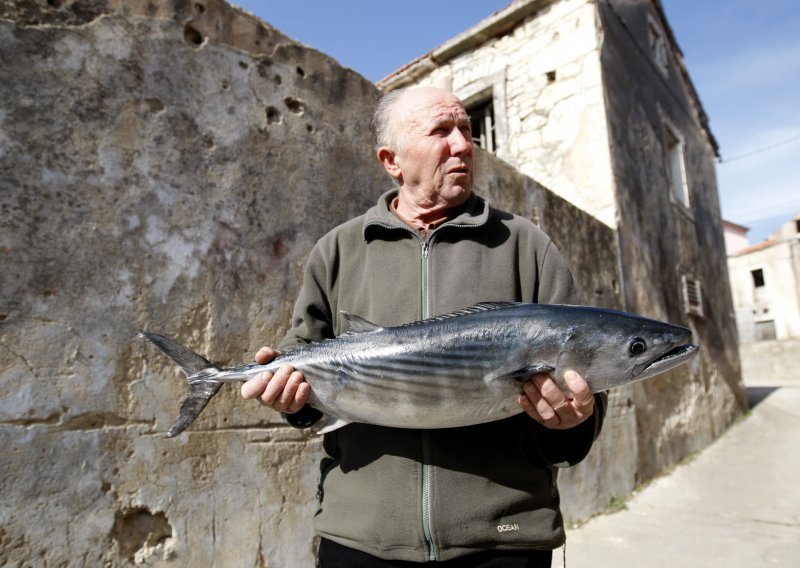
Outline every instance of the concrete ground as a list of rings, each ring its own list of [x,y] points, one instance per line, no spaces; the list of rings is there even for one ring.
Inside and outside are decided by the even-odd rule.
[[[800,567],[800,383],[799,379],[778,381],[746,380],[752,411],[693,460],[647,486],[631,498],[623,511],[594,518],[580,528],[567,531],[566,564],[568,568],[610,567],[641,568],[703,567],[710,568]],[[563,566],[562,549],[554,553],[553,567]]]

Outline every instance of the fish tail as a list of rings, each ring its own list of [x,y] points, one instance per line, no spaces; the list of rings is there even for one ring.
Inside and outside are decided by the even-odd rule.
[[[151,343],[181,367],[187,378],[189,391],[181,406],[178,418],[165,437],[170,438],[180,434],[199,416],[210,400],[221,388],[223,382],[213,379],[221,370],[203,357],[184,346],[158,334],[143,331],[136,334]]]

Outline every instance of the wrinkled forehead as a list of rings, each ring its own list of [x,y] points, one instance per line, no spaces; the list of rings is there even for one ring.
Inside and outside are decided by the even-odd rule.
[[[430,124],[449,122],[463,123],[469,122],[469,118],[460,100],[452,94],[445,91],[435,90],[416,89],[408,92],[398,102],[395,115],[396,125],[401,129],[417,126],[426,126]]]

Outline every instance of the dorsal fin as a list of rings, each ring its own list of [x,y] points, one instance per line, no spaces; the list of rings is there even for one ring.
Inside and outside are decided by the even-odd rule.
[[[342,315],[349,325],[349,329],[348,333],[354,334],[375,331],[382,329],[380,326],[358,316],[342,310]]]
[[[475,313],[491,311],[497,309],[509,307],[518,304],[515,302],[510,302],[498,301],[496,302],[482,302],[467,308],[453,312],[439,315],[434,317],[404,324],[397,327],[403,327],[412,326],[435,321],[440,321]],[[344,335],[349,335],[376,331],[384,328],[363,318],[345,311],[340,312],[349,325],[349,330]]]
[[[481,302],[467,308],[450,313],[438,315],[427,319],[409,323],[399,327],[411,326],[436,321],[440,321],[475,313],[491,311],[497,309],[504,308],[516,305],[516,302],[496,301],[498,302]]]
[[[503,301],[496,301],[492,302],[482,302],[478,303],[465,310],[484,311],[488,311],[501,308],[509,307],[517,304],[517,302]]]

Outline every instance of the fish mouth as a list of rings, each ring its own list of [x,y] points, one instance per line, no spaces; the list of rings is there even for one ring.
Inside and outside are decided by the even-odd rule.
[[[636,367],[635,375],[640,379],[648,378],[672,369],[686,362],[693,357],[699,352],[699,346],[692,344],[684,344],[675,347],[654,360]]]

